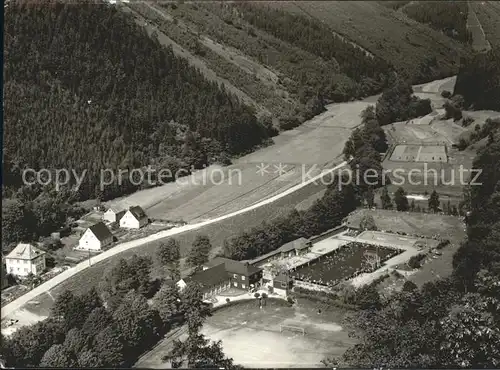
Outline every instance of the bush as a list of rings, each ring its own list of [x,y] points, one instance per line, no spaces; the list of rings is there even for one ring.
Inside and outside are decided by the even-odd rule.
[[[443,90],[441,94],[442,97],[448,99],[450,98],[452,94],[451,93],[451,92],[447,90]]]
[[[436,249],[441,249],[449,245],[450,244],[450,240],[446,239],[447,240],[441,240],[437,246],[436,245]]]
[[[373,285],[369,285],[359,289],[355,297],[355,303],[359,308],[364,309],[379,309],[382,305],[379,293]]]
[[[410,268],[415,269],[419,268],[421,267],[421,263],[425,256],[424,254],[417,254],[409,259],[408,263],[407,263]]]
[[[226,302],[229,303],[230,302],[230,298],[226,298]]]
[[[260,295],[257,291],[254,295],[254,297],[258,299],[260,296]]]
[[[286,116],[288,117],[283,117],[279,119],[279,126],[281,130],[289,130],[293,129],[297,127],[301,124],[300,120],[295,116]]]
[[[414,291],[414,290],[418,289],[417,285],[414,283],[408,280],[404,283],[402,290],[408,292]]]
[[[460,108],[456,105],[453,103],[449,101],[447,101],[443,106],[445,110],[446,114],[445,115],[445,119],[453,118],[454,122],[462,118],[462,112]]]
[[[462,121],[462,125],[463,127],[467,127],[474,122],[474,119],[472,117],[468,116],[464,116]]]
[[[287,301],[291,304],[293,304],[295,302],[292,296],[288,296],[287,299]]]

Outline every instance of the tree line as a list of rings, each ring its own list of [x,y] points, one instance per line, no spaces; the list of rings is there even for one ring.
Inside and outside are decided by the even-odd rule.
[[[480,53],[461,60],[460,68],[458,73],[454,91],[454,95],[461,95],[464,99],[464,106],[469,109],[480,110],[493,110],[500,111],[500,48],[494,48],[486,53]]]
[[[344,218],[357,207],[358,201],[353,184],[339,186],[337,177],[331,182],[322,198],[318,200],[306,211],[293,210],[288,215],[269,222],[264,221],[260,226],[251,229],[231,238],[225,240],[223,253],[225,257],[237,260],[244,260],[251,259],[275,250],[285,243],[301,237],[308,238],[328,230],[341,223]]]

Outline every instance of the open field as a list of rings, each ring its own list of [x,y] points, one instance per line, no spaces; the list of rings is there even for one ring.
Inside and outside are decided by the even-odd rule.
[[[266,367],[321,367],[321,361],[326,357],[340,355],[355,342],[348,335],[347,328],[341,327],[346,313],[339,309],[322,307],[322,315],[317,315],[318,305],[302,298],[292,307],[282,300],[268,299],[266,305],[260,310],[255,302],[243,302],[218,309],[206,321],[202,331],[208,338],[215,341],[221,340],[225,354],[232,358],[235,362],[247,368]],[[159,369],[170,367],[160,359],[170,350],[172,339],[166,338],[136,363],[134,367]],[[284,331],[280,333],[280,325],[288,325],[303,328],[306,334],[303,336],[301,332]],[[186,337],[182,330],[172,336],[178,338],[182,339]]]
[[[316,282],[323,284],[335,284],[351,277],[363,270],[370,269],[370,265],[366,262],[365,253],[376,253],[380,259],[381,263],[401,252],[399,250],[358,243],[350,243],[344,245],[330,253],[321,257],[317,260],[313,261],[309,264],[300,266],[295,269],[292,275],[296,279],[305,281]]]
[[[443,145],[427,145],[423,146],[417,145],[397,145],[394,149],[390,159],[392,161],[415,162],[447,162],[446,150]]]
[[[476,11],[481,11],[480,9],[486,6],[493,11],[492,13],[488,12],[481,12],[483,16],[488,16],[487,21],[489,25],[493,24],[489,21],[489,16],[496,14],[496,7],[488,3],[483,5],[481,2],[477,2],[477,5],[474,5],[475,2],[468,2],[469,6],[469,12],[467,22],[467,29],[471,32],[472,36],[472,48],[477,52],[485,52],[491,49],[491,45],[489,39],[486,34],[480,21],[477,16]],[[500,15],[500,12],[495,15]]]
[[[403,232],[409,235],[416,235],[423,237],[431,238],[437,236],[444,239],[448,239],[453,243],[459,243],[465,238],[464,223],[459,217],[436,214],[409,212],[400,212],[389,210],[376,209],[378,210],[362,209],[354,212],[347,218],[347,225],[355,228],[359,227],[360,222],[367,213],[373,216],[378,230],[396,232]]]
[[[427,245],[432,244],[437,244],[437,242],[432,240],[424,239],[417,239],[413,237],[403,236],[395,234],[392,234],[375,231],[365,231],[356,237],[358,241],[367,243],[376,244],[379,242],[386,244],[390,244],[394,248],[409,248],[414,247],[415,249],[417,244],[423,244]]]
[[[339,310],[331,309],[323,310],[322,314],[318,316],[316,304],[306,300],[299,299],[298,304],[290,308],[284,303],[274,303],[277,301],[268,301],[268,305],[259,310],[254,302],[240,304],[218,310],[212,317],[207,320],[202,332],[213,340],[222,340],[224,352],[234,359],[236,363],[250,368],[261,367],[319,367],[324,357],[341,355],[354,341],[348,335],[347,330],[341,326],[344,313]],[[280,325],[288,325],[304,328],[306,334],[290,332],[280,333]]]
[[[489,43],[494,47],[500,47],[500,4],[496,1],[472,1],[468,4],[473,9]]]
[[[110,206],[126,207],[137,204],[142,206],[150,217],[175,220],[182,219],[188,222],[215,217],[238,209],[274,195],[302,181],[304,177],[313,176],[321,172],[325,168],[340,162],[344,145],[350,135],[352,129],[361,124],[360,112],[370,104],[365,101],[329,105],[326,112],[315,117],[294,130],[287,131],[274,138],[274,144],[235,160],[233,165],[225,168],[214,166],[201,170],[186,178],[182,178],[176,182],[145,190],[108,202]],[[268,166],[265,174],[257,172],[262,163]],[[279,175],[279,164],[284,172]]]

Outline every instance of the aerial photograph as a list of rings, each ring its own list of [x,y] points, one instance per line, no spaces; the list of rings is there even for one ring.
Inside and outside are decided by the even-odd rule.
[[[382,369],[500,369],[500,1],[374,1],[4,0],[3,25],[1,344],[0,368],[275,369],[349,368]]]

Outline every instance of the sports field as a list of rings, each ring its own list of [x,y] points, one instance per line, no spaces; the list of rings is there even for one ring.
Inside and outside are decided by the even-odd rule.
[[[389,160],[395,161],[414,162],[447,162],[446,146],[442,145],[397,145],[394,150]]]
[[[244,303],[221,309],[208,319],[203,328],[203,333],[213,340],[222,340],[224,352],[234,359],[235,363],[251,368],[292,367],[313,368],[322,367],[321,360],[328,357],[341,355],[354,342],[342,325],[342,321],[346,313],[338,309],[322,309],[321,316],[317,313],[318,305],[307,300],[299,299],[297,304],[292,307],[275,300],[267,302],[266,306],[260,310],[255,302]],[[280,333],[280,325],[294,326],[305,330],[305,336],[300,332],[284,331]]]

